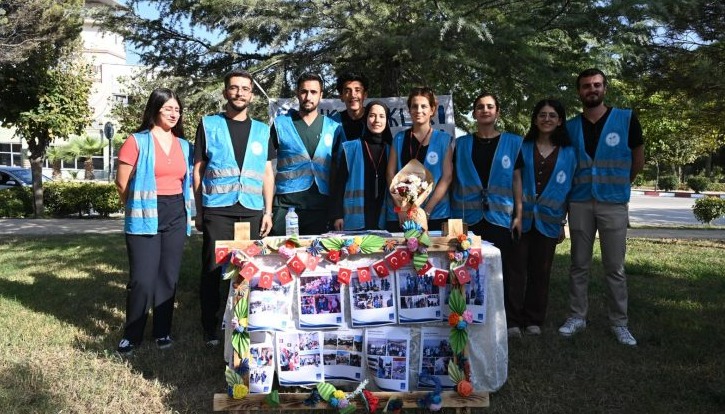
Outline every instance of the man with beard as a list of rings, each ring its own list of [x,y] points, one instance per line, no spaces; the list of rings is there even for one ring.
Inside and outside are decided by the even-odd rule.
[[[274,177],[272,162],[276,157],[276,151],[270,143],[270,130],[267,125],[248,116],[248,106],[254,99],[252,76],[246,71],[234,70],[225,75],[223,95],[227,102],[223,113],[204,116],[196,131],[194,177],[194,190],[196,205],[195,226],[203,235],[201,281],[200,286],[201,318],[206,346],[214,346],[218,344],[220,292],[221,268],[215,261],[215,241],[220,240],[230,240],[234,238],[234,222],[246,222],[250,224],[250,236],[262,238],[268,234],[272,227],[272,202],[274,191]]]
[[[304,73],[298,78],[296,94],[300,110],[291,110],[286,114],[275,117],[271,136],[278,155],[275,183],[273,235],[285,235],[285,217],[289,208],[294,207],[298,217],[299,235],[313,235],[327,233],[329,216],[332,161],[343,138],[342,126],[328,116],[320,115],[317,109],[322,97],[323,82],[320,76],[312,73]]]
[[[635,346],[637,342],[627,327],[628,292],[624,267],[629,202],[631,183],[644,166],[644,150],[641,125],[631,109],[622,109],[606,106],[603,102],[607,89],[607,78],[600,69],[587,69],[577,77],[577,92],[583,104],[583,113],[567,121],[567,127],[577,154],[578,164],[569,198],[569,225],[571,237],[570,302],[570,316],[559,329],[560,335],[569,337],[585,329],[588,306],[588,286],[595,234],[599,232],[602,261],[608,288],[608,316],[612,332],[620,344]]]
[[[364,102],[367,98],[367,79],[362,75],[351,73],[345,73],[337,78],[337,88],[341,101],[345,104],[346,110],[335,114],[331,117],[342,124],[346,140],[353,140],[361,137],[365,128],[366,120],[364,117],[365,109]]]

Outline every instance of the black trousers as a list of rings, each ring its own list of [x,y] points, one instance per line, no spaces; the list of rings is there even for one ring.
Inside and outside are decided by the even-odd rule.
[[[299,235],[318,235],[323,234],[329,231],[330,213],[326,210],[312,210],[295,208],[295,211],[298,216]],[[273,226],[271,234],[275,236],[283,236],[286,234],[285,223],[285,217],[289,208],[278,206],[273,206]]]
[[[216,264],[215,255],[215,243],[219,240],[234,240],[234,223],[241,222],[250,222],[250,237],[254,239],[259,235],[261,225],[262,211],[257,214],[246,216],[230,216],[215,214],[204,208],[203,221],[202,268],[200,282],[200,294],[201,324],[205,333],[211,334],[220,329],[218,314],[221,303],[220,285],[221,279],[221,265]]]
[[[153,338],[162,338],[170,334],[174,307],[175,293],[178,281],[186,235],[186,213],[183,196],[179,195],[157,197],[158,223],[158,232],[154,235],[140,235],[126,234],[126,243],[129,260],[130,279],[127,285],[126,318],[124,337],[134,344],[142,342],[148,311],[153,305]]]

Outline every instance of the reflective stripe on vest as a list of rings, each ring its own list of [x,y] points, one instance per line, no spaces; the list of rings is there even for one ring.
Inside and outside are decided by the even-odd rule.
[[[238,202],[245,207],[252,210],[262,210],[264,206],[262,193],[264,176],[267,159],[269,139],[269,128],[266,124],[252,119],[250,131],[243,161],[243,167],[241,171],[236,160],[229,130],[226,119],[223,114],[207,115],[202,119],[206,140],[206,153],[208,161],[202,183],[202,205],[206,207],[224,207],[233,205]]]
[[[533,224],[540,233],[551,238],[558,238],[561,223],[566,213],[566,201],[572,185],[572,181],[577,165],[576,153],[573,147],[560,147],[554,169],[549,180],[537,200],[536,195],[536,183],[534,157],[535,145],[533,141],[523,142],[522,151],[524,162],[524,168],[522,172],[523,184],[523,210],[522,231],[527,232],[531,230]]]
[[[627,109],[612,108],[600,135],[594,160],[587,154],[584,141],[582,125],[583,119],[581,114],[567,121],[567,127],[577,154],[578,166],[573,182],[573,186],[570,196],[570,201],[587,201],[593,198],[599,201],[606,202],[623,203],[629,201],[631,188],[630,177],[632,158],[628,140],[629,127],[632,111]]]
[[[314,155],[310,157],[292,121],[292,117],[290,113],[275,118],[274,124],[279,144],[277,163],[276,190],[277,194],[283,194],[299,192],[309,189],[314,181],[321,194],[329,195],[329,185],[330,169],[332,158],[332,149],[336,140],[340,139],[342,128],[340,124],[328,117],[324,116],[321,136],[318,142]]]
[[[456,158],[455,162],[456,178],[453,193],[453,217],[462,219],[466,224],[471,225],[479,223],[484,217],[489,223],[509,229],[514,206],[513,187],[513,173],[523,138],[517,135],[504,132],[501,136],[495,152],[491,167],[488,188],[488,210],[484,211],[482,205],[482,196],[483,186],[477,171],[472,161],[473,139],[471,134],[458,138],[456,144]]]
[[[434,180],[434,189],[442,177],[444,160],[450,148],[452,139],[448,133],[434,128],[430,136],[429,144],[424,163],[425,168],[429,170]],[[430,215],[430,219],[445,219],[450,217],[451,213],[450,199],[447,192],[436,205]],[[396,151],[398,157],[397,162],[397,168],[396,172],[403,168],[402,159],[403,143],[406,131],[400,131],[395,136],[392,144]],[[398,221],[397,215],[394,211],[394,203],[391,198],[388,203],[386,216],[388,221]],[[427,200],[420,207],[426,208]]]

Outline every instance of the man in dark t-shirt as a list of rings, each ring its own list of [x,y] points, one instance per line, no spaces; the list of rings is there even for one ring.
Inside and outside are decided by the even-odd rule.
[[[346,140],[359,139],[362,135],[366,125],[366,120],[364,119],[365,105],[365,101],[367,97],[368,86],[366,77],[362,74],[348,73],[343,73],[337,80],[337,90],[340,96],[340,100],[345,104],[346,109],[332,116],[332,118],[341,123],[344,131]]]
[[[234,222],[246,222],[250,224],[250,237],[254,239],[266,236],[272,228],[272,202],[274,191],[274,178],[272,162],[276,157],[276,151],[270,140],[269,128],[265,123],[248,118],[248,105],[253,101],[253,83],[251,75],[244,71],[231,71],[225,77],[223,95],[227,101],[224,113],[204,116],[197,129],[195,143],[194,188],[196,207],[195,226],[203,235],[201,281],[200,286],[201,320],[207,346],[218,345],[220,325],[217,315],[221,302],[220,288],[221,270],[215,259],[215,241],[234,239]]]

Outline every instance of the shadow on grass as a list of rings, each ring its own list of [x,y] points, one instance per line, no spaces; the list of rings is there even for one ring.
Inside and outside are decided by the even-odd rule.
[[[34,237],[6,239],[0,242],[19,250],[43,252],[38,254],[19,254],[13,258],[13,267],[20,271],[24,269],[49,269],[49,271],[26,270],[23,276],[32,278],[32,282],[0,278],[0,294],[20,303],[29,310],[54,317],[61,322],[74,326],[84,333],[71,344],[78,349],[96,355],[113,354],[121,337],[125,320],[125,303],[128,266],[124,235],[89,235]],[[167,406],[174,412],[210,412],[214,392],[223,392],[225,387],[223,350],[222,346],[211,349],[204,347],[199,319],[198,278],[200,266],[201,236],[193,236],[186,243],[179,283],[177,288],[172,335],[175,341],[171,350],[158,351],[151,336],[152,321],[149,316],[144,341],[134,356],[126,359],[134,371],[151,380],[157,379],[173,390],[167,396]],[[227,291],[222,287],[224,298]]]
[[[11,363],[5,361],[6,366],[0,373],[0,405],[4,413],[18,413],[61,412],[67,405],[60,394],[53,394],[53,384],[48,382],[38,366],[26,363]]]

